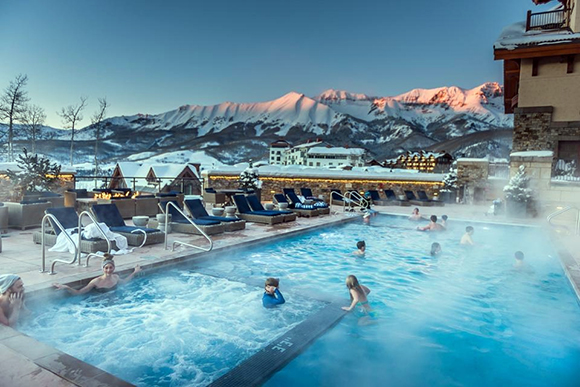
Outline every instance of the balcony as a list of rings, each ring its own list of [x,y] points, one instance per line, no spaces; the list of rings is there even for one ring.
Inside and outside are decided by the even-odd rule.
[[[557,10],[533,13],[530,11],[527,12],[526,25],[526,32],[532,30],[549,30],[568,29],[569,25],[571,9],[567,8],[563,8]]]

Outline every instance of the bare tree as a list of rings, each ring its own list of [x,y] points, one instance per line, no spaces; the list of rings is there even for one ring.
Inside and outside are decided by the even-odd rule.
[[[31,150],[34,155],[36,152],[36,141],[40,136],[40,132],[43,125],[46,119],[46,115],[44,110],[42,107],[35,105],[28,105],[25,111],[22,116],[21,120],[23,124],[24,129],[27,133],[31,142]]]
[[[88,97],[82,96],[80,98],[80,103],[75,105],[70,105],[65,108],[62,108],[60,112],[56,113],[61,116],[64,127],[71,129],[71,137],[70,160],[70,165],[73,166],[74,143],[75,125],[79,122],[83,120],[82,112],[87,105]]]
[[[8,120],[8,161],[14,161],[13,149],[14,133],[14,125],[15,121],[20,120],[22,114],[24,113],[26,104],[29,100],[27,93],[24,89],[27,83],[28,79],[27,75],[19,74],[8,86],[0,97],[0,120]]]
[[[106,116],[106,111],[109,106],[106,97],[98,99],[99,103],[99,107],[98,109],[91,118],[91,122],[95,130],[95,152],[94,156],[95,172],[95,176],[99,174],[98,153],[98,147],[100,139],[101,134],[101,130],[103,126],[103,121]]]

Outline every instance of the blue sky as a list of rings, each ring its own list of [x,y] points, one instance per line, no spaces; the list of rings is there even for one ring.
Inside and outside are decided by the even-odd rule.
[[[382,96],[396,95],[414,88],[430,88],[453,85],[469,89],[487,81],[503,82],[501,62],[493,62],[493,44],[503,27],[524,19],[527,9],[542,10],[558,4],[553,2],[541,8],[534,6],[531,0],[356,1],[348,0],[239,1],[55,0],[5,0],[0,2],[0,88],[4,89],[17,74],[23,73],[29,76],[28,92],[32,102],[46,109],[48,126],[63,127],[56,111],[67,105],[77,103],[81,95],[90,97],[81,126],[90,124],[89,116],[97,109],[97,98],[106,96],[111,106],[108,116],[166,112],[185,104],[211,105],[226,101],[253,102],[272,100],[294,90],[312,97],[329,88]]]

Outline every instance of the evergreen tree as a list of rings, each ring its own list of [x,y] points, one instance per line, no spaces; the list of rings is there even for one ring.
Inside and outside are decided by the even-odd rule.
[[[446,192],[455,192],[458,188],[457,181],[458,183],[457,169],[453,167],[451,167],[449,171],[444,177],[442,181],[442,182],[444,186],[442,190],[441,188],[441,191]]]
[[[247,190],[252,190],[261,189],[262,183],[259,179],[258,171],[257,168],[253,168],[251,161],[249,167],[244,170],[240,175],[239,182],[240,189]]]
[[[26,191],[32,192],[49,191],[58,187],[60,182],[58,177],[62,167],[56,163],[51,163],[48,158],[34,154],[30,154],[24,147],[23,154],[19,155],[16,161],[21,171],[17,172],[7,170],[7,176],[14,188],[15,197],[22,197]]]
[[[506,199],[516,202],[521,202],[526,203],[532,200],[532,190],[529,186],[530,180],[529,176],[525,173],[525,167],[521,164],[517,173],[510,179],[509,183],[505,186],[503,190],[505,193]]]

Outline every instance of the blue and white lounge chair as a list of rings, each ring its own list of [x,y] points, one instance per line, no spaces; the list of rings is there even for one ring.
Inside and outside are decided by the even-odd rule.
[[[167,208],[168,213],[171,215],[171,229],[177,232],[189,234],[195,234],[200,235],[199,231],[191,222],[195,223],[202,231],[208,235],[212,235],[225,232],[225,226],[220,221],[203,219],[190,219],[187,218],[173,206],[166,203],[163,209]],[[170,201],[175,205],[180,208],[177,201]]]
[[[252,211],[252,210],[245,196],[240,194],[241,195],[234,195],[233,199],[238,211],[238,216],[244,220],[258,223],[262,223],[271,225],[280,223],[284,222],[285,214],[273,214],[267,211]]]
[[[199,199],[188,199],[183,202],[185,206],[193,217],[197,220],[208,220],[217,221],[223,224],[226,232],[236,231],[245,229],[245,225],[246,221],[235,217],[234,218],[211,216],[208,214],[201,200]]]

